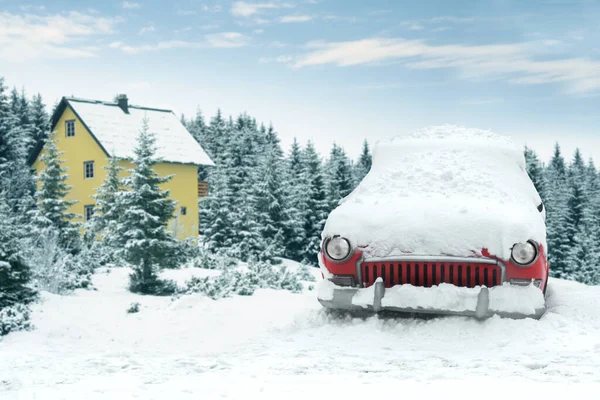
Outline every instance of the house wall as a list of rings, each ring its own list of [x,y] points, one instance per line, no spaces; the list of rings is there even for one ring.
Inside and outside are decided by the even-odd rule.
[[[68,169],[65,173],[69,175],[66,183],[72,187],[65,200],[75,200],[79,202],[70,207],[69,211],[80,216],[79,221],[83,221],[85,205],[94,205],[96,201],[91,197],[96,194],[96,190],[103,182],[107,173],[104,167],[108,165],[108,158],[102,149],[75,114],[71,108],[67,105],[54,130],[55,134],[53,139],[57,141],[57,148],[64,154],[59,158],[63,161],[62,166]],[[197,236],[198,228],[197,166],[188,164],[160,163],[154,167],[156,172],[162,176],[174,175],[170,181],[162,185],[162,188],[170,191],[170,197],[178,203],[174,218],[168,226],[175,231],[179,239]],[[85,161],[94,161],[94,178],[85,179],[84,172],[84,165]],[[66,137],[66,124],[67,120],[75,120],[76,132],[74,137]],[[38,175],[46,166],[39,160],[46,150],[43,149],[38,156],[33,165]],[[127,175],[127,169],[133,168],[131,162],[123,160],[119,163],[124,169],[122,176]],[[187,215],[181,215],[181,206],[187,207]]]

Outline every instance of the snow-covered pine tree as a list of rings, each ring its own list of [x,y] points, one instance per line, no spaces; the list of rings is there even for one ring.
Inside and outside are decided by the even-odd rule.
[[[302,261],[304,254],[304,247],[306,239],[304,228],[306,215],[309,211],[306,204],[308,188],[308,181],[304,173],[303,153],[296,138],[294,138],[289,154],[285,162],[286,179],[289,183],[288,187],[287,212],[289,220],[284,233],[286,250],[285,256],[296,261]]]
[[[209,179],[210,192],[208,197],[201,202],[200,213],[201,211],[200,222],[201,232],[204,242],[211,251],[215,252],[226,251],[230,249],[233,244],[235,236],[232,229],[233,221],[232,222],[233,212],[233,194],[229,182],[226,165],[223,161],[218,161],[211,172]]]
[[[547,231],[548,257],[552,276],[559,278],[569,278],[569,267],[568,263],[571,241],[569,235],[573,231],[568,225],[567,217],[569,212],[567,203],[570,195],[570,190],[567,179],[567,171],[564,159],[559,148],[558,142],[555,146],[554,154],[544,174],[547,200],[546,209],[547,221],[546,219]]]
[[[353,178],[352,170],[350,161],[343,149],[341,147],[334,143],[330,153],[330,157],[326,165],[327,194],[328,206],[328,212],[329,212],[336,208],[340,200],[347,196],[354,189],[355,185]]]
[[[20,226],[15,219],[4,194],[0,193],[0,316],[6,313],[8,309],[31,303],[35,299],[36,293],[29,285],[31,277],[30,268],[22,252],[22,240],[23,233]],[[0,317],[0,335],[7,333],[16,327],[6,327]]]
[[[30,151],[37,144],[44,140],[50,128],[50,121],[41,95],[37,93],[33,98],[30,104],[30,110],[31,132],[32,143],[30,145]]]
[[[175,240],[166,228],[173,215],[175,208],[175,202],[169,198],[169,191],[163,190],[158,186],[168,181],[171,177],[162,177],[154,171],[153,166],[159,161],[156,157],[155,139],[153,134],[149,132],[148,121],[145,120],[139,134],[137,146],[134,151],[133,168],[127,172],[131,173],[120,182],[124,190],[117,193],[116,205],[120,215],[119,221],[106,229],[106,237],[109,242],[119,244],[118,255],[132,265],[133,272],[130,276],[130,291],[145,294],[171,294],[175,288],[166,285],[158,279],[158,272],[161,268],[172,267],[176,259],[174,256]]]
[[[274,157],[280,161],[284,158],[284,153],[281,147],[280,141],[279,137],[272,124],[268,124],[270,125],[266,131],[265,137],[267,148],[271,150],[275,153]]]
[[[205,131],[205,139],[203,143],[201,143],[202,147],[206,150],[208,154],[215,163],[223,156],[227,148],[230,136],[232,133],[231,125],[223,117],[220,109],[218,109],[216,115],[211,120]]]
[[[106,175],[102,185],[97,190],[97,194],[93,196],[96,201],[93,218],[89,230],[94,235],[99,234],[110,226],[118,223],[120,216],[116,201],[117,195],[121,190],[121,179],[119,175],[123,168],[119,164],[119,158],[110,156],[108,165],[104,167],[106,170]],[[111,246],[117,245],[104,240],[104,244]]]
[[[264,146],[264,138],[260,139],[260,134],[256,128],[255,123],[246,115],[239,115],[233,133],[229,141],[226,156],[227,172],[229,176],[229,181],[233,196],[232,211],[232,225],[234,237],[232,251],[233,255],[245,261],[251,258],[257,258],[259,254],[266,246],[266,242],[261,238],[255,210],[254,187],[258,179],[259,156],[263,154]]]
[[[368,142],[366,139],[363,143],[362,151],[357,164],[355,164],[354,169],[355,182],[358,184],[367,174],[370,170],[372,162],[372,157],[369,146]]]
[[[545,192],[543,170],[543,166],[539,160],[537,154],[531,149],[525,146],[524,151],[524,155],[526,163],[526,168],[527,172],[535,187],[543,201],[545,201]]]
[[[276,150],[270,149],[267,154],[259,169],[259,173],[260,179],[255,186],[254,194],[256,214],[258,225],[258,230],[262,240],[265,244],[265,248],[259,255],[259,260],[273,262],[275,256],[283,256],[285,251],[284,242],[284,228],[287,224],[288,220],[286,213],[286,193],[282,183],[283,170],[280,157],[276,154]]]
[[[39,229],[53,228],[57,230],[60,244],[63,248],[74,251],[78,250],[80,246],[80,231],[81,223],[74,221],[81,217],[68,209],[78,202],[65,199],[72,187],[65,183],[68,178],[67,169],[61,166],[63,162],[60,158],[63,153],[59,151],[55,140],[50,136],[47,140],[40,160],[44,167],[38,177],[39,189],[36,194],[37,210],[34,214],[34,221]]]
[[[199,144],[203,144],[205,140],[205,134],[207,127],[205,123],[204,117],[202,112],[200,108],[197,108],[195,116],[186,124],[189,131]]]
[[[0,185],[12,211],[19,215],[23,223],[27,218],[27,213],[33,205],[32,197],[35,187],[33,175],[27,163],[27,143],[28,139],[27,134],[20,126],[19,120],[12,110],[2,78],[0,78]],[[20,100],[17,98],[17,107]]]
[[[302,252],[303,258],[303,262],[307,264],[315,264],[316,258],[320,247],[321,235],[328,212],[328,208],[324,175],[321,159],[312,142],[309,142],[303,152],[303,163],[304,165],[303,178],[306,182],[305,200],[302,202],[305,209],[301,210],[304,216],[304,222],[305,240]]]

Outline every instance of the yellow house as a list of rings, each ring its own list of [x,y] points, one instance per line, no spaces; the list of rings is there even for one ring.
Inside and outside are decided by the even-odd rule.
[[[89,220],[93,214],[96,190],[104,182],[109,157],[118,157],[124,176],[132,166],[130,161],[133,157],[138,135],[144,119],[148,122],[149,130],[156,138],[157,157],[162,160],[153,168],[162,176],[173,175],[172,179],[163,185],[178,204],[170,228],[181,238],[196,236],[199,230],[199,220],[198,197],[208,195],[206,182],[198,182],[198,165],[214,165],[209,157],[172,111],[161,109],[129,105],[127,95],[119,95],[116,102],[107,102],[67,97],[62,98],[51,118],[51,126],[58,148],[62,153],[63,167],[67,168],[68,179],[66,183],[72,187],[66,199],[78,201],[69,211],[82,216],[85,221]],[[39,159],[44,150],[41,144],[32,155],[31,162],[38,174],[45,168],[44,164]]]

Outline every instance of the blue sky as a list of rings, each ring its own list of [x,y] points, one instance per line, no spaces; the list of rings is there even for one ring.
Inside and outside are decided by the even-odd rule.
[[[434,124],[448,123],[495,130],[533,147],[545,158],[550,156],[554,141],[559,141],[570,157],[576,145],[600,163],[600,2],[591,0],[400,1],[311,0],[257,1],[79,1],[23,2],[0,0],[0,72],[11,86],[24,87],[30,92],[41,92],[49,104],[66,95],[109,100],[117,93],[127,93],[134,104],[171,108],[178,113],[193,114],[198,105],[210,117],[219,106],[227,115],[245,111],[266,122],[272,121],[287,147],[295,135],[302,142],[313,140],[324,155],[334,140],[355,157],[364,138],[372,142]]]

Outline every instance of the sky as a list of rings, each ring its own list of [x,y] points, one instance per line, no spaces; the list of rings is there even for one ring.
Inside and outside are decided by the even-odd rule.
[[[118,92],[127,94],[132,104],[168,108],[191,117],[199,106],[209,120],[219,107],[226,115],[247,112],[261,121],[272,122],[287,149],[295,136],[302,144],[311,139],[323,155],[327,154],[333,142],[340,144],[354,158],[358,156],[364,138],[371,143],[428,126],[447,123],[492,130],[533,148],[547,161],[557,140],[569,159],[576,147],[600,164],[600,0],[495,0],[419,1],[299,0],[221,1],[217,0],[31,1],[0,0],[0,74],[9,86],[23,87],[28,94],[40,92],[50,106],[64,95],[110,101]]]

